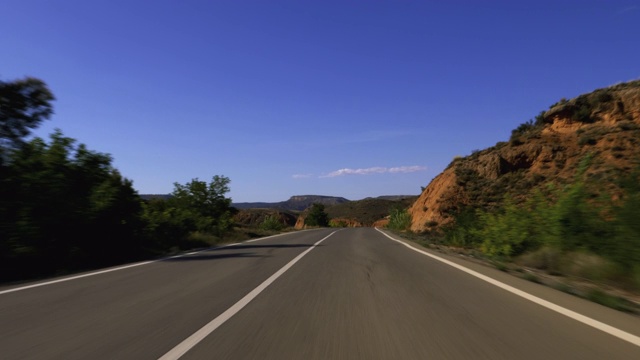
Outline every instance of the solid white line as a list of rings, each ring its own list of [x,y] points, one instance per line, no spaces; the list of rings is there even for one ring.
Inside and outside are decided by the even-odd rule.
[[[192,252],[185,254],[177,255],[160,259],[136,263],[119,267],[108,269],[60,279],[39,283],[0,291],[0,295],[40,287],[73,280],[107,273],[126,269],[149,264],[166,260],[173,259],[196,254],[203,251],[222,248],[244,244],[242,243],[234,243],[218,247]],[[255,239],[249,241],[245,241],[244,243],[264,240],[288,234],[292,234],[292,232],[288,232]]]
[[[523,298],[528,300],[561,314],[578,321],[628,342],[636,346],[640,346],[640,337],[637,336],[596,320],[583,315],[540,298],[501,282],[448,260],[416,248],[404,242],[394,238],[377,228],[375,229],[388,238],[405,246],[410,249],[432,258],[469,274]]]
[[[162,356],[159,360],[173,360],[178,359],[237,313],[249,303],[278,278],[294,265],[298,261],[326,239],[333,235],[335,231],[318,241],[309,248],[300,254],[275,273],[233,305],[217,317],[200,329]]]
[[[0,291],[0,295],[13,292],[49,285],[57,283],[64,282],[87,277],[102,274],[125,269],[131,268],[144,265],[158,261],[157,259],[153,261],[149,261],[127,265],[125,266],[109,269],[71,277],[55,280],[16,288]]]

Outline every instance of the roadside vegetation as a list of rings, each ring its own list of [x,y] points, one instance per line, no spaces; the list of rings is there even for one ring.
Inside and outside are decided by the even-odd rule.
[[[640,167],[619,181],[624,193],[614,197],[601,191],[593,191],[599,184],[591,182],[586,174],[589,167],[589,158],[583,161],[573,182],[563,186],[549,184],[545,190],[536,190],[520,201],[507,197],[500,205],[489,208],[462,208],[455,216],[455,221],[440,229],[414,233],[404,226],[406,213],[395,209],[390,216],[389,229],[396,230],[404,237],[425,246],[447,251],[460,252],[489,263],[501,270],[511,272],[528,280],[549,285],[564,291],[622,311],[640,313],[639,297],[640,289]]]
[[[475,150],[469,156],[455,158],[447,169],[452,175],[448,198],[441,198],[428,206],[438,206],[437,215],[444,225],[421,218],[421,232],[413,233],[391,224],[387,227],[399,230],[404,237],[441,251],[461,253],[532,281],[546,284],[614,308],[640,313],[640,156],[638,149],[640,130],[637,117],[640,94],[640,81],[633,81],[593,91],[570,100],[563,99],[512,131],[509,142],[501,142],[485,150]]]
[[[313,227],[325,227],[329,226],[329,219],[328,215],[325,211],[325,206],[319,203],[315,203],[311,205],[311,206],[307,215],[305,219],[305,225]]]
[[[11,281],[57,275],[152,257],[197,247],[207,247],[222,241],[234,241],[260,235],[261,231],[251,231],[235,228],[233,218],[235,211],[228,196],[230,179],[223,176],[215,176],[208,182],[195,179],[185,184],[175,183],[172,194],[164,199],[142,200],[128,179],[124,178],[113,166],[110,155],[91,150],[57,130],[47,139],[31,136],[31,131],[52,115],[54,96],[44,82],[33,77],[8,82],[0,81],[0,281]],[[278,226],[270,218],[263,223],[264,229],[277,230]]]
[[[387,228],[394,230],[402,231],[406,231],[410,229],[411,224],[412,220],[411,216],[406,209],[398,208],[393,208],[389,216],[389,221],[387,225]]]

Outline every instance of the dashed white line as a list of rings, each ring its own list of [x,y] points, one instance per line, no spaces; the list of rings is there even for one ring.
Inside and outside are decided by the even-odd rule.
[[[455,268],[489,283],[530,301],[573,319],[635,345],[640,347],[640,337],[614,327],[583,315],[548,301],[535,296],[487,276],[445,259],[414,247],[406,243],[394,238],[382,231],[376,228],[377,230],[388,238],[403,245],[412,250],[432,258]]]

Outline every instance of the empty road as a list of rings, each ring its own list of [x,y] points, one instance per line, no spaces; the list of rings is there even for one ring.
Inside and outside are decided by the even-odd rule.
[[[462,259],[428,252],[450,263],[419,253],[373,228],[323,229],[298,232],[131,266],[52,283],[44,282],[0,287],[0,359],[395,359],[640,359],[640,318],[615,311]]]

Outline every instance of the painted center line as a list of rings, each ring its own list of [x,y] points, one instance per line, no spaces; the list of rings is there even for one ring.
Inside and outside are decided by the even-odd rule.
[[[162,356],[159,360],[173,360],[178,359],[191,349],[228,320],[236,314],[289,269],[303,257],[325,240],[337,232],[336,230],[315,243],[308,249],[303,252],[296,257],[237,302],[217,317]]]
[[[583,315],[533,295],[501,282],[492,278],[453,262],[414,247],[404,242],[394,238],[377,228],[375,229],[388,238],[403,245],[412,250],[432,258],[462,271],[523,298],[556,312],[611,335],[640,347],[640,337],[614,327]]]

